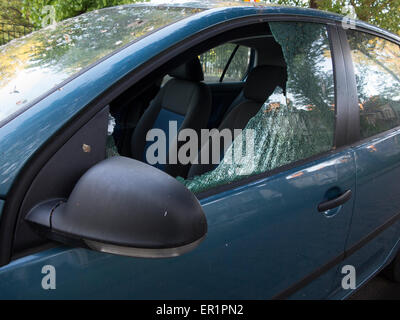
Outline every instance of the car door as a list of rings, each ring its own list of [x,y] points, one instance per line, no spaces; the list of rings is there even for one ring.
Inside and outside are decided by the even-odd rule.
[[[349,57],[354,67],[357,90],[356,96],[359,100],[352,104],[358,115],[360,124],[357,128],[360,140],[354,145],[357,172],[356,199],[350,234],[346,246],[347,257],[342,265],[354,265],[356,272],[356,284],[358,288],[379,271],[398,250],[398,245],[400,238],[400,190],[397,185],[400,178],[400,93],[400,45],[380,36],[356,30],[347,30],[347,39],[349,46]],[[349,292],[340,291],[337,295],[348,296]]]
[[[206,215],[209,228],[207,237],[201,245],[192,252],[176,258],[162,259],[131,258],[96,252],[90,250],[60,246],[50,248],[14,261],[0,268],[0,298],[75,299],[79,298],[180,299],[276,299],[293,298],[305,299],[330,297],[337,266],[341,259],[352,210],[352,199],[335,209],[324,212],[318,212],[318,204],[339,196],[347,190],[354,190],[354,159],[351,151],[344,151],[301,164],[279,173],[212,195],[205,194],[201,202]],[[47,289],[43,285],[49,267],[54,268],[56,283],[55,289]]]
[[[264,105],[258,116],[267,115],[268,131],[256,131],[268,149],[256,148],[255,159],[269,159],[262,165],[250,166],[256,169],[244,176],[238,175],[229,176],[222,171],[213,171],[212,188],[202,181],[202,191],[196,193],[206,215],[209,228],[207,237],[196,250],[175,258],[159,259],[129,258],[83,249],[45,243],[41,250],[23,256],[0,268],[0,298],[120,298],[145,299],[207,299],[327,298],[331,295],[338,265],[342,258],[351,217],[354,198],[349,196],[355,185],[355,171],[354,152],[350,149],[343,149],[341,144],[343,131],[334,128],[343,128],[340,115],[347,109],[340,97],[346,96],[345,87],[334,81],[332,50],[336,64],[342,60],[332,39],[328,39],[328,27],[323,24],[289,22],[285,23],[273,22],[271,27],[277,40],[287,52],[295,53],[286,56],[290,71],[286,94],[279,87],[274,94]],[[105,110],[96,116],[64,145],[54,157],[61,157],[65,154],[78,154],[82,147],[82,141],[89,141],[91,147],[105,145],[97,130],[106,130],[108,118]],[[53,272],[57,283],[53,289],[43,285],[49,272]],[[267,132],[275,134],[277,144],[268,143]],[[335,28],[329,27],[331,37],[336,37]],[[87,163],[99,161],[99,153]],[[304,41],[293,41],[292,37],[300,38]]]
[[[343,143],[341,134],[345,135],[346,125],[353,125],[345,116],[347,101],[338,97],[336,115],[334,109],[334,86],[331,53],[325,27],[317,24],[297,23],[269,23],[273,37],[281,45],[288,71],[288,79],[285,90],[278,87],[256,116],[250,120],[244,131],[252,130],[257,139],[252,143],[246,140],[245,145],[253,146],[255,150],[242,164],[232,165],[224,161],[212,172],[203,177],[195,178],[186,185],[193,190],[205,192],[218,181],[222,184],[228,183],[227,189],[238,187],[222,199],[214,200],[212,207],[219,203],[221,216],[234,214],[242,217],[240,223],[246,226],[241,237],[252,240],[240,240],[237,246],[242,246],[243,269],[248,261],[258,261],[251,265],[247,281],[255,274],[263,283],[269,283],[262,290],[269,292],[276,298],[330,298],[334,291],[333,284],[338,278],[337,267],[343,258],[344,248],[351,220],[355,188],[355,163],[353,150],[344,147],[334,153],[333,140],[338,144]],[[345,83],[343,62],[339,58],[341,53],[335,37],[335,28],[330,28],[332,46],[336,56],[337,83]],[[247,176],[260,171],[268,177],[264,180],[257,174],[243,185],[239,182],[241,175]],[[248,284],[247,291],[257,288],[255,279]],[[246,243],[255,246],[251,250],[245,249]],[[265,275],[260,278],[260,269],[265,270]],[[346,87],[336,86],[337,93]],[[337,119],[335,137],[334,132],[334,119]],[[329,201],[332,206],[323,208]],[[348,92],[344,91],[341,96],[346,97]],[[236,147],[241,150],[240,142]],[[300,43],[294,39],[303,39]]]

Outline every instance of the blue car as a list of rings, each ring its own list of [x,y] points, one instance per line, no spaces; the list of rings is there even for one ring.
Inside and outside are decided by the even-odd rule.
[[[400,281],[400,37],[363,22],[317,10],[237,2],[207,1],[182,1],[167,5],[155,0],[145,3],[108,8],[91,12],[54,24],[0,47],[0,299],[346,299],[381,270],[394,281]]]

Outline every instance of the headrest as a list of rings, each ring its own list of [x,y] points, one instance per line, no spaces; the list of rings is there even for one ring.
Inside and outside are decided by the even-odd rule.
[[[202,67],[198,58],[197,57],[185,63],[173,70],[169,73],[170,76],[178,79],[192,81],[196,81],[196,82],[204,80],[204,76],[203,72]]]
[[[287,75],[286,68],[279,66],[258,66],[251,70],[247,78],[244,88],[244,95],[247,99],[252,100],[258,102],[264,103],[268,98],[274,91],[277,86],[280,86],[284,91],[286,87]]]

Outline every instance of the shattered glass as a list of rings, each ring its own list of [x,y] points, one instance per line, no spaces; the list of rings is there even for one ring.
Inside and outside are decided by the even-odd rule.
[[[30,102],[81,70],[132,41],[166,25],[177,21],[201,11],[200,9],[190,8],[145,5],[131,5],[108,8],[94,11],[75,17],[47,27],[24,37],[16,39],[5,45],[0,47],[0,121],[16,112]]]
[[[118,149],[117,149],[113,135],[116,124],[116,121],[114,117],[110,114],[109,115],[108,128],[107,132],[106,149],[106,157],[108,158],[116,156],[119,156]]]
[[[177,178],[183,183],[195,194],[217,186],[233,182],[254,174],[262,173],[287,164],[330,150],[333,146],[335,110],[334,82],[332,62],[327,32],[325,26],[311,23],[291,23],[271,22],[270,27],[275,40],[281,45],[284,57],[287,65],[288,79],[285,93],[283,88],[277,87],[274,92],[263,105],[257,114],[248,122],[242,134],[235,138],[218,167],[214,170],[187,180]],[[248,131],[253,134],[253,138],[246,138]]]

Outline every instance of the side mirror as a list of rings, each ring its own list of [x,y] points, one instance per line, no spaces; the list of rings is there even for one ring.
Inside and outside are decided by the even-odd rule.
[[[68,200],[53,199],[42,203],[32,209],[25,218],[37,230],[49,238],[58,241],[69,244],[84,246],[98,251],[135,257],[147,257],[152,258],[177,256],[192,250],[204,239],[207,232],[207,224],[205,216],[197,199],[184,185],[165,173],[153,167],[138,161],[124,157],[113,157],[99,163],[87,171],[80,179],[73,190]]]

